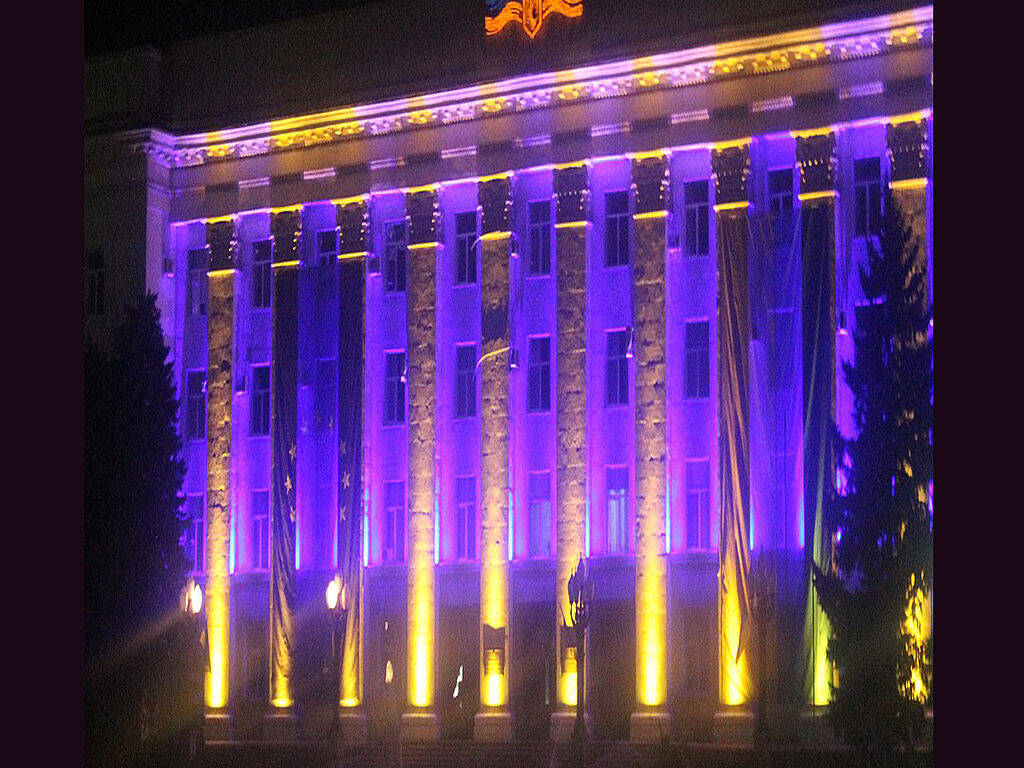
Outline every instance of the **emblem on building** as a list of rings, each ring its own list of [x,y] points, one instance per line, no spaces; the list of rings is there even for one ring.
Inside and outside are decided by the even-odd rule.
[[[518,23],[531,39],[537,35],[546,17],[554,12],[570,18],[581,17],[583,10],[583,0],[486,0],[485,30],[487,35],[497,34],[509,23]]]

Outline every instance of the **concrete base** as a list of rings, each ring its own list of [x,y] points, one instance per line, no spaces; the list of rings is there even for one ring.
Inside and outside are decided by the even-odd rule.
[[[658,710],[654,711],[645,711],[633,712],[630,717],[630,741],[639,742],[648,742],[659,743],[663,737],[670,738],[671,734],[671,723],[669,714],[664,711]]]
[[[342,741],[346,744],[365,744],[368,740],[368,717],[361,707],[346,707],[341,709],[339,717]]]
[[[300,728],[298,719],[294,711],[290,709],[279,709],[265,715],[263,721],[263,741],[293,741],[300,738]]]
[[[724,744],[740,746],[753,746],[754,738],[755,719],[753,713],[746,710],[728,709],[716,711],[713,720],[713,742],[717,744]]]
[[[438,741],[440,736],[438,719],[435,713],[425,711],[423,712],[407,712],[402,714],[400,728],[400,740],[407,742],[429,742]]]
[[[576,715],[575,711],[569,710],[567,711],[557,711],[552,713],[551,718],[551,732],[550,737],[553,742],[567,742],[571,740],[576,721]],[[589,738],[591,731],[591,725],[589,713],[584,713],[584,724]]]
[[[233,720],[229,713],[214,711],[207,711],[204,716],[203,731],[203,737],[206,742],[227,741],[233,739]]]
[[[483,742],[507,742],[512,740],[512,728],[510,711],[504,710],[497,710],[491,711],[485,710],[476,713],[474,717],[473,740]]]

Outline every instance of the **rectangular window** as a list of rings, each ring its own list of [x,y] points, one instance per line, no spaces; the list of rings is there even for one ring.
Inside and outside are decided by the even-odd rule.
[[[255,490],[252,495],[252,524],[253,528],[252,543],[252,569],[261,571],[269,569],[269,531],[270,495],[269,490]]]
[[[791,212],[793,208],[793,172],[791,168],[770,171],[768,175],[768,209],[771,214],[780,214]]]
[[[628,344],[628,331],[624,330],[607,331],[606,338],[606,405],[627,405],[629,401],[628,390],[629,383],[627,350]]]
[[[476,479],[473,475],[468,477],[456,477],[456,494],[457,558],[461,560],[475,560],[476,500]]]
[[[89,252],[86,257],[87,277],[87,314],[91,316],[103,315],[104,309],[104,253],[102,249],[96,249]]]
[[[268,239],[252,243],[252,257],[253,309],[262,309],[271,307],[272,269],[272,239]]]
[[[684,185],[685,226],[685,254],[689,256],[703,256],[709,253],[709,186],[707,180],[687,182]]]
[[[529,412],[546,412],[550,410],[550,337],[529,338],[529,348],[528,407]]]
[[[406,288],[406,264],[407,234],[405,222],[392,222],[385,225],[386,240],[385,247],[385,292],[404,292]]]
[[[325,266],[334,263],[337,255],[337,248],[338,234],[336,229],[330,229],[317,232],[317,263],[321,266]]]
[[[385,527],[382,553],[383,561],[388,562],[398,563],[404,561],[405,527],[406,512],[405,501],[405,483],[402,481],[386,482],[385,517]]]
[[[625,265],[629,264],[629,244],[630,224],[628,192],[624,190],[605,193],[605,267]]]
[[[606,472],[607,549],[608,554],[628,552],[628,473],[626,467],[607,467]]]
[[[186,302],[188,315],[194,317],[207,315],[208,291],[208,253],[206,248],[188,250],[188,278]]]
[[[710,549],[710,505],[709,460],[705,458],[686,461],[686,509],[687,531],[687,547],[691,549]]]
[[[709,322],[705,321],[685,322],[685,398],[690,399],[707,398],[709,394]]]
[[[202,370],[188,371],[186,383],[187,402],[186,423],[186,440],[199,440],[205,438],[206,432],[206,371]]]
[[[790,390],[793,386],[794,351],[796,348],[796,340],[794,336],[794,314],[792,309],[785,308],[771,310],[769,317],[769,336],[771,347],[771,354],[769,358],[769,385],[773,391]]]
[[[474,416],[476,412],[476,387],[475,383],[476,351],[475,345],[461,346],[456,346],[455,399],[454,406],[455,410],[454,418],[464,418]]]
[[[878,157],[855,160],[854,167],[855,197],[855,236],[879,235],[881,220],[881,164]]]
[[[530,202],[528,208],[530,247],[529,276],[550,275],[551,242],[550,237],[551,211],[551,201]]]
[[[385,425],[401,424],[405,422],[405,396],[406,360],[404,352],[386,353],[384,421]]]
[[[338,395],[335,379],[337,367],[337,361],[331,357],[330,359],[317,359],[315,374],[314,423],[317,428],[323,430],[332,430],[334,426]]]
[[[250,401],[250,435],[255,436],[269,435],[270,429],[270,413],[271,409],[270,396],[271,377],[269,364],[252,367],[252,385]]]
[[[190,570],[195,573],[202,573],[205,569],[205,510],[204,495],[200,494],[190,494],[186,496],[185,514],[186,526],[183,545],[186,559],[190,566]]]
[[[476,284],[477,251],[476,247],[477,231],[477,217],[475,211],[456,214],[456,285]]]
[[[551,513],[550,490],[550,472],[529,472],[529,557],[534,558],[546,558],[551,556]]]

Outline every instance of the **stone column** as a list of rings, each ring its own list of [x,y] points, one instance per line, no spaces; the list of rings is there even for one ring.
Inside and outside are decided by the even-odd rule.
[[[207,417],[206,593],[205,598],[209,655],[209,667],[206,673],[205,700],[207,707],[223,716],[229,700],[230,558],[231,482],[231,427],[233,384],[233,358],[234,286],[235,280],[234,255],[236,244],[234,221],[229,218],[207,222],[206,235],[209,263]]]
[[[479,182],[478,198],[482,213],[481,324],[482,345],[480,370],[482,394],[481,427],[481,492],[480,642],[481,709],[474,717],[474,739],[484,741],[507,741],[511,739],[511,719],[509,709],[509,641],[510,633],[508,540],[511,533],[509,526],[509,268],[511,236],[511,177],[506,175]]]
[[[750,318],[748,279],[748,207],[749,141],[720,145],[712,150],[712,166],[715,182],[719,391],[719,481],[720,495],[719,584],[719,704],[714,720],[716,741],[745,742],[752,740],[752,717],[748,708],[752,695],[749,649],[753,635],[748,579],[750,571],[749,532],[749,364]]]
[[[572,640],[563,622],[571,620],[567,588],[568,580],[584,550],[586,502],[586,358],[587,268],[591,224],[587,165],[580,164],[555,169],[553,183],[556,200],[556,429],[557,435],[556,458],[556,682],[557,706],[552,715],[552,740],[568,740],[573,729],[577,699],[576,661]]]
[[[440,736],[434,705],[435,651],[435,506],[436,440],[435,436],[436,328],[436,259],[441,240],[437,192],[431,187],[406,192],[406,208],[409,231],[407,302],[408,460],[408,654],[407,658],[408,708],[401,718],[401,739],[406,740],[435,740]]]
[[[634,251],[632,270],[632,322],[635,371],[636,485],[636,627],[636,708],[630,719],[630,740],[657,741],[671,732],[667,704],[667,596],[668,576],[666,546],[666,387],[665,376],[666,348],[666,230],[671,204],[668,156],[660,154],[632,160],[632,175],[635,192]]]

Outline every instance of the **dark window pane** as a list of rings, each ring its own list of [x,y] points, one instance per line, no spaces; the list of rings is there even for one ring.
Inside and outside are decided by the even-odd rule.
[[[685,323],[685,367],[684,371],[685,397],[689,399],[694,398],[705,398],[709,396],[709,321],[697,321]]]

